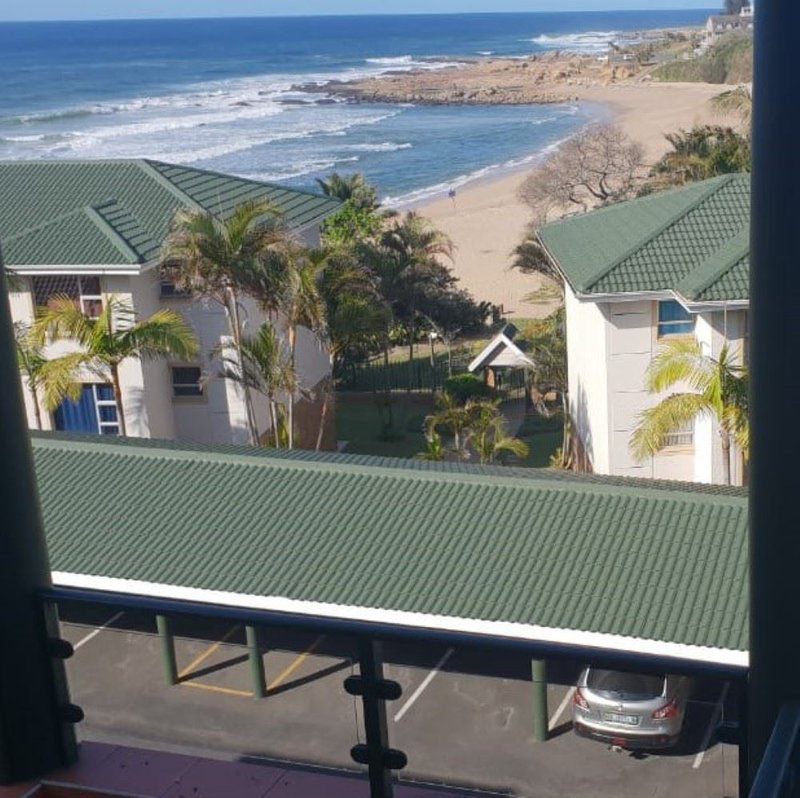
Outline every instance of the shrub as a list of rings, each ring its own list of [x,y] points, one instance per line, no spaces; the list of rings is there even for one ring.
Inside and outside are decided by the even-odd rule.
[[[490,397],[494,395],[494,390],[485,384],[482,379],[470,373],[465,373],[448,378],[444,384],[444,391],[448,393],[461,404],[464,404],[471,399],[477,399]]]

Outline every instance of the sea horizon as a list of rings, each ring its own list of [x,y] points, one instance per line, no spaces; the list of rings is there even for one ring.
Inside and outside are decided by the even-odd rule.
[[[495,57],[516,58],[557,50],[599,55],[615,37],[635,31],[700,25],[708,11],[690,9],[657,11],[338,15],[0,22],[0,43],[5,55],[0,67],[0,159],[150,157],[303,188],[314,188],[316,179],[333,172],[363,172],[390,205],[417,202],[478,179],[531,165],[587,123],[608,114],[605,108],[577,102],[519,106],[431,106],[348,102],[326,95],[325,83],[420,69],[438,69],[471,59]]]

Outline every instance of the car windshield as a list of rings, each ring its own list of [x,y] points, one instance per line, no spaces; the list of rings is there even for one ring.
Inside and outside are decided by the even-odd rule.
[[[590,669],[587,676],[587,687],[598,694],[604,695],[623,696],[629,699],[646,700],[662,695],[666,676],[632,673],[599,669]]]

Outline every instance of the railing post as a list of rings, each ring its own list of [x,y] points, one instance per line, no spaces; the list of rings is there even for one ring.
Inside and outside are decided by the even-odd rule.
[[[161,647],[163,664],[165,679],[168,686],[173,686],[177,684],[179,680],[173,632],[171,620],[166,616],[157,613],[156,618],[156,623]]]
[[[797,139],[800,120],[800,82],[797,78],[797,32],[800,28],[800,4],[794,0],[756,0],[754,26],[753,148],[750,292],[751,376],[750,566],[749,780],[751,784],[782,705],[800,698],[800,642],[795,631],[800,627],[800,603],[797,589],[800,566],[800,502],[797,497],[800,443],[800,426],[797,422],[800,375],[798,360],[800,349],[800,239],[798,235],[798,210],[800,206],[800,150]]]
[[[264,698],[267,694],[267,689],[265,669],[262,652],[260,651],[258,628],[251,625],[246,625],[246,636],[253,688],[253,694],[255,698]]]
[[[75,761],[76,749],[72,723],[80,719],[80,711],[69,704],[66,681],[61,663],[53,660],[70,655],[72,648],[57,639],[57,627],[48,628],[48,620],[40,599],[41,591],[51,586],[50,573],[16,355],[5,273],[0,252],[0,378],[4,387],[0,391],[0,450],[2,454],[0,488],[0,648],[0,784],[8,784],[36,777]]]

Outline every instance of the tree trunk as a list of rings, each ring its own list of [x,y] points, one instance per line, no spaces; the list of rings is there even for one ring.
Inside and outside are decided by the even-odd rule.
[[[731,443],[730,434],[725,431],[721,431],[720,434],[721,435],[723,468],[723,481],[725,485],[731,485]]]
[[[32,397],[36,427],[37,430],[42,430],[42,425],[41,410],[40,410],[38,393],[35,387],[29,382],[29,386]]]
[[[269,395],[268,400],[271,424],[275,447],[276,449],[280,449],[280,439],[278,425],[278,421],[274,396]]]
[[[414,358],[414,352],[415,334],[416,330],[414,321],[413,316],[409,327],[409,361],[412,362]]]
[[[315,451],[320,451],[322,445],[327,418],[330,398],[333,391],[333,378],[329,377],[326,382],[323,404],[321,409],[319,425],[316,443],[315,447]]]
[[[241,343],[241,329],[237,298],[234,290],[229,287],[228,292],[230,306],[226,308],[228,312],[230,326],[237,356],[237,360],[243,377],[244,377],[244,361]],[[242,383],[247,423],[249,431],[251,445],[258,446],[258,435],[254,412],[249,387],[243,379]]]
[[[288,410],[288,447],[290,450],[294,448],[294,405],[295,401],[294,390],[289,391]],[[288,329],[288,335],[290,350],[290,360],[293,376],[295,373],[296,349],[297,328],[292,324]]]
[[[121,435],[127,437],[127,430],[123,406],[123,400],[118,369],[118,364],[111,364],[110,369],[112,383]]]

